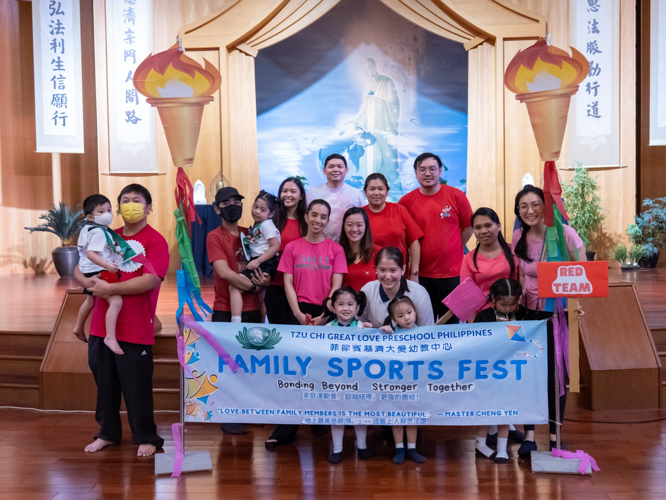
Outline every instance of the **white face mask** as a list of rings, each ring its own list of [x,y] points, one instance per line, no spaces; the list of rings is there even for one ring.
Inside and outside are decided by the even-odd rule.
[[[104,226],[107,226],[111,224],[113,220],[113,213],[109,212],[106,213],[100,216],[94,216],[94,220],[96,224]]]

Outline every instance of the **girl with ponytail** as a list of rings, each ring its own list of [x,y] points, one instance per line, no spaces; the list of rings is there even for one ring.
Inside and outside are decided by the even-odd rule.
[[[496,281],[503,278],[518,279],[518,261],[514,256],[510,247],[506,242],[501,231],[501,224],[497,213],[489,208],[481,207],[472,215],[471,223],[477,242],[476,249],[465,256],[461,267],[460,278],[462,283],[468,277],[472,279],[485,295],[489,294],[491,285]],[[492,304],[488,303],[479,310],[487,309]]]

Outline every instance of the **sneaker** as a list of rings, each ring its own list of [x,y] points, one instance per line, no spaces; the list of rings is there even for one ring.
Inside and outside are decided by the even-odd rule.
[[[328,461],[333,464],[338,464],[342,461],[343,457],[342,452],[337,452],[339,453],[331,453],[328,458]]]
[[[532,451],[537,451],[537,446],[535,441],[523,441],[518,451],[518,456],[522,458],[530,458]]]
[[[366,460],[367,460],[373,457],[373,452],[368,448],[364,448],[366,449],[357,449],[357,455],[359,459]]]
[[[498,434],[496,433],[494,434],[488,434],[486,438],[486,444],[489,446],[495,446],[497,443]]]
[[[221,429],[223,433],[233,435],[240,435],[245,434],[248,432],[242,424],[232,423],[221,423]]]
[[[407,459],[417,463],[423,463],[426,461],[426,457],[417,453],[416,449],[411,448],[413,449],[407,449],[406,457]]]
[[[396,448],[396,453],[392,461],[393,461],[394,464],[398,464],[400,465],[404,464],[405,460],[405,449],[403,448]]]
[[[521,443],[523,442],[525,438],[525,434],[523,432],[516,430],[510,430],[508,435],[508,439],[514,442]]]

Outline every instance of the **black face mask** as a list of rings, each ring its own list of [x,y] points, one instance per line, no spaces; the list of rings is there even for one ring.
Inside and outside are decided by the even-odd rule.
[[[229,205],[225,207],[219,207],[221,214],[222,219],[227,222],[232,223],[237,222],[241,218],[242,212],[242,205]]]

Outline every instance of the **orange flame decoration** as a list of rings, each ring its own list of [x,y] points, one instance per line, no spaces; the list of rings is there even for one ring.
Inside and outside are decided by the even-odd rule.
[[[509,64],[504,76],[505,86],[512,92],[518,94],[525,94],[577,86],[586,78],[589,72],[589,61],[578,51],[571,46],[572,57],[565,51],[556,47],[548,45],[544,38],[539,38],[535,44],[523,51],[519,51]]]
[[[195,61],[187,56],[178,48],[178,44],[175,44],[167,50],[154,55],[150,55],[139,65],[134,74],[133,82],[137,91],[148,98],[181,98],[209,96],[219,89],[221,82],[220,72],[204,58],[205,68]]]

